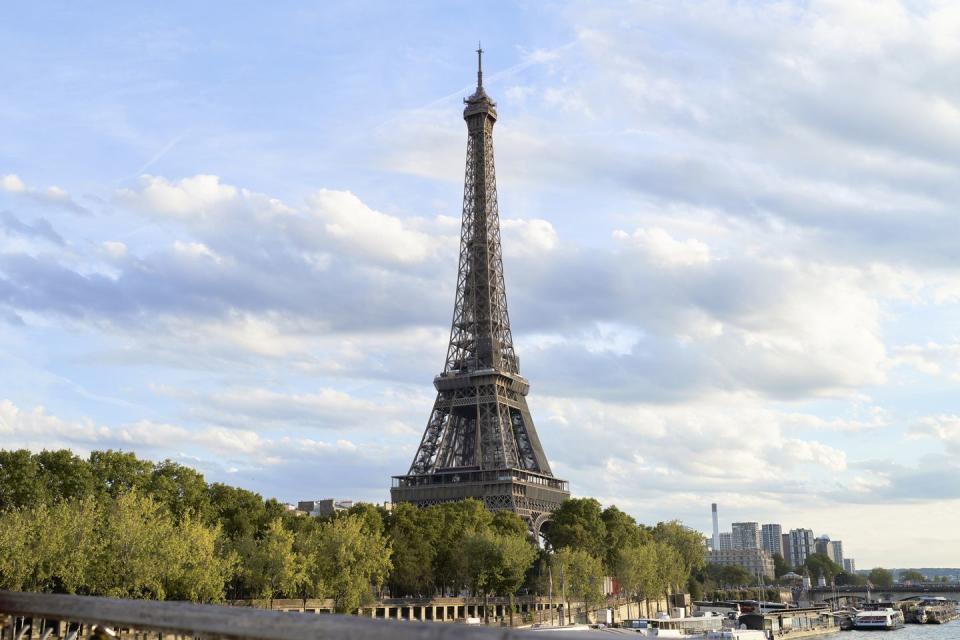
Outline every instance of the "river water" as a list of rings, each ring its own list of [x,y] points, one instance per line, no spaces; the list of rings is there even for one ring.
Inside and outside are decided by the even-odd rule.
[[[941,625],[927,625],[907,624],[904,628],[893,631],[852,631],[840,632],[827,637],[833,640],[960,640],[960,619]]]

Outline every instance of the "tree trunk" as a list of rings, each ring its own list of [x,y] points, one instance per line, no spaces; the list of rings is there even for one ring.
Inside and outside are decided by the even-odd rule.
[[[510,623],[510,627],[513,628],[514,624],[514,595],[512,592],[509,597],[510,614],[509,617]]]
[[[489,626],[489,618],[488,597],[488,593],[485,589],[484,594],[484,624]]]

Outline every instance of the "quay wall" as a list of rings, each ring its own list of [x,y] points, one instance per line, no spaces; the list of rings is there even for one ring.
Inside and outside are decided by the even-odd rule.
[[[604,609],[611,608],[613,621],[617,622],[630,618],[655,617],[659,611],[668,611],[668,602],[663,598],[628,602],[623,599],[611,598],[597,611],[587,611],[582,603],[570,600],[568,613],[561,599],[535,596],[519,596],[514,598],[514,626],[523,626],[541,623],[565,624],[560,618],[571,623],[583,623],[601,621],[605,616]],[[448,623],[464,622],[466,618],[484,618],[484,599],[469,597],[439,597],[435,598],[387,598],[360,607],[355,613],[359,616],[377,619]],[[272,606],[273,611],[294,612],[310,614],[330,614],[334,612],[334,601],[330,599],[273,599]],[[509,624],[510,602],[508,598],[490,597],[485,601],[491,623]],[[228,605],[242,607],[271,608],[271,601],[266,599],[229,601]]]

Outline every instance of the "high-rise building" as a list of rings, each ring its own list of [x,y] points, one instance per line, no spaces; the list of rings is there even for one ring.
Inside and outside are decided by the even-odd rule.
[[[715,550],[732,550],[733,548],[732,534],[729,532],[720,532],[718,535],[718,545]]]
[[[734,549],[757,549],[761,548],[761,533],[759,524],[756,522],[740,522],[732,524],[732,543]]]
[[[828,555],[832,561],[841,566],[843,565],[843,546],[842,541],[834,540],[830,542],[828,550],[829,551]]]
[[[711,504],[712,520],[712,541],[713,549],[719,549],[719,531],[718,510],[716,502]]]
[[[843,567],[845,572],[851,574],[856,573],[856,569],[855,560],[852,558],[843,558]]]
[[[762,576],[767,579],[774,579],[774,563],[770,554],[758,548],[751,549],[736,549],[711,551],[706,554],[706,563],[724,566],[737,565],[744,567],[755,577]]]
[[[782,541],[782,528],[780,524],[763,524],[761,528],[761,547],[770,554],[779,554],[784,557]]]
[[[791,557],[790,562],[795,568],[803,565],[808,557],[815,552],[815,543],[814,534],[811,529],[793,529],[789,532],[790,538],[790,545]]]
[[[493,151],[492,130],[497,117],[496,106],[482,87],[481,53],[478,49],[477,88],[465,102],[464,116],[468,133],[459,263],[451,334],[443,371],[433,379],[437,395],[419,446],[407,474],[393,477],[391,501],[423,506],[472,498],[482,501],[489,510],[510,510],[523,518],[533,532],[538,532],[553,510],[569,497],[568,483],[554,477],[532,421],[526,398],[530,383],[520,375],[507,309]]]
[[[789,533],[783,533],[781,537],[782,551],[783,557],[788,564],[792,566],[792,554],[790,540],[791,539]]]
[[[816,538],[814,542],[814,552],[823,555],[830,556],[830,543],[831,541],[829,536],[825,534],[822,534]]]

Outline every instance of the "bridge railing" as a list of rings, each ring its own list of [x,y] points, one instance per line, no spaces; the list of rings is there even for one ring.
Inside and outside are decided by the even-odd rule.
[[[495,640],[543,638],[554,635],[548,633],[457,624],[453,625],[399,621],[386,621],[350,616],[289,613],[259,609],[185,603],[114,599],[99,597],[0,591],[0,640],[105,640],[112,638],[135,640],[184,640],[189,639],[234,640]],[[565,632],[563,637],[571,638],[570,632]]]

